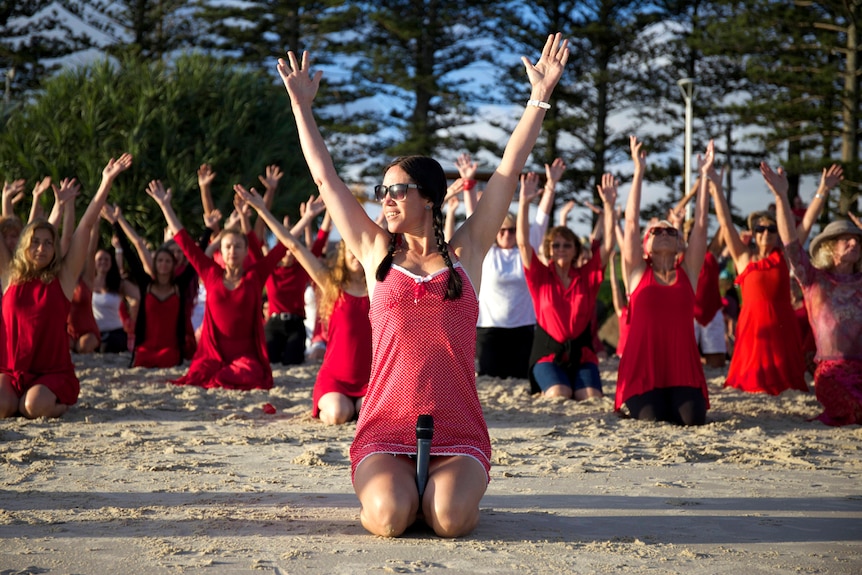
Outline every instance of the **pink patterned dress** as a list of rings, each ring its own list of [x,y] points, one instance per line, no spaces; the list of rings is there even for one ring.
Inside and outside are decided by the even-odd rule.
[[[476,459],[489,473],[491,451],[490,440],[476,389],[474,365],[478,300],[469,278],[457,262],[455,268],[463,283],[462,296],[456,300],[444,300],[449,272],[446,268],[422,278],[394,264],[384,281],[377,283],[373,293],[370,310],[373,340],[371,377],[350,451],[352,471],[369,455],[380,453],[412,455],[416,453],[415,427],[418,414],[431,414],[435,420],[431,456],[467,456]]]

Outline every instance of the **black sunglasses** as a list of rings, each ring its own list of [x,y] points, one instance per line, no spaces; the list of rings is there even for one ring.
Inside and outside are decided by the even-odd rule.
[[[650,229],[650,235],[655,236],[659,235],[666,234],[671,237],[678,237],[679,232],[676,228],[670,227],[657,226]]]
[[[777,225],[759,225],[755,226],[753,230],[755,234],[759,234],[764,232],[775,233],[777,232]]]
[[[409,188],[421,189],[420,185],[412,183],[400,183],[387,186],[383,185],[376,185],[374,188],[375,198],[380,201],[384,199],[387,193],[392,200],[401,201],[406,197]]]

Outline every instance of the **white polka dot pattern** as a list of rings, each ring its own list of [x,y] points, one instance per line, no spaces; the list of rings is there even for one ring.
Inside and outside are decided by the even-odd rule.
[[[421,279],[394,264],[385,280],[375,286],[369,315],[372,327],[373,347],[371,379],[358,421],[356,434],[350,452],[353,472],[361,460],[374,453],[416,454],[415,426],[418,414],[430,414],[435,419],[431,455],[463,455],[475,458],[489,471],[491,451],[489,436],[476,389],[474,364],[478,302],[470,280],[458,263],[455,268],[463,280],[462,297],[453,301],[444,300],[448,279],[447,268]]]

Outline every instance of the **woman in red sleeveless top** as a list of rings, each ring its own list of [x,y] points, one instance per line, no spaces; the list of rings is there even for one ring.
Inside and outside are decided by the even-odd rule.
[[[330,269],[310,250],[274,218],[254,189],[248,191],[237,185],[236,190],[252,206],[317,285],[319,293],[318,313],[327,333],[327,345],[323,362],[317,376],[313,392],[312,415],[329,424],[341,424],[350,420],[359,412],[367,389],[371,366],[371,327],[369,319],[369,300],[364,271],[360,263],[346,247],[343,241],[339,243],[335,262]],[[300,223],[307,218],[311,211],[307,209]]]
[[[536,66],[522,57],[531,86],[530,100],[474,213],[446,242],[442,204],[448,184],[441,164],[422,155],[396,159],[384,171],[382,183],[375,187],[375,197],[381,201],[388,231],[374,223],[340,177],[315,122],[312,106],[323,73],[309,74],[309,55],[304,52],[301,62],[293,52],[279,61],[278,70],[289,94],[305,159],[335,224],[349,248],[362,263],[369,292],[374,341],[371,377],[351,450],[354,488],[361,504],[360,519],[364,528],[377,535],[390,537],[402,534],[419,516],[440,536],[453,537],[469,534],[479,522],[479,504],[488,484],[490,464],[490,441],[475,386],[476,327],[482,263],[499,230],[514,195],[518,177],[537,138],[553,90],[569,56],[568,43],[558,34],[549,36]],[[426,488],[420,498],[415,461],[417,413],[434,417],[434,431]]]
[[[197,271],[207,290],[207,294],[201,340],[187,374],[173,383],[180,385],[196,385],[207,388],[221,387],[231,389],[270,389],[273,385],[272,372],[265,345],[261,314],[263,289],[266,279],[286,251],[281,244],[270,250],[264,258],[250,265],[245,265],[249,246],[247,238],[242,232],[234,228],[222,230],[220,249],[224,267],[216,263],[199,248],[182,225],[170,203],[171,192],[165,190],[160,181],[151,181],[147,191],[160,207],[171,231],[191,264]]]
[[[131,278],[139,288],[141,300],[135,324],[135,343],[130,367],[155,367],[160,368],[176,366],[182,362],[183,349],[186,341],[187,315],[185,310],[187,286],[182,280],[197,277],[192,275],[176,276],[176,260],[172,251],[163,245],[152,254],[143,240],[125,218],[118,206],[107,206],[102,215],[111,223],[125,255]]]
[[[6,347],[6,356],[0,370],[0,416],[9,417],[18,414],[28,418],[61,416],[78,399],[79,385],[71,359],[66,330],[66,321],[72,296],[84,265],[92,226],[96,223],[114,179],[132,164],[132,156],[125,154],[117,160],[111,159],[103,171],[101,184],[72,236],[70,247],[64,258],[60,252],[57,229],[45,220],[39,218],[24,228],[13,258],[4,245],[0,246],[0,266],[4,293],[2,302]],[[56,194],[63,203],[74,200],[78,187],[74,180],[64,180]]]
[[[749,392],[777,395],[789,389],[807,392],[808,388],[804,375],[806,368],[801,335],[791,301],[789,268],[779,241],[778,226],[774,215],[769,212],[753,212],[747,220],[755,243],[754,249],[749,248],[741,239],[731,220],[729,207],[723,193],[715,192],[716,211],[738,274],[735,283],[741,287],[742,305],[736,331],[736,342],[725,385]],[[823,172],[818,190],[797,230],[803,244],[823,203],[822,197],[842,179],[842,169],[836,165]],[[766,179],[776,176],[765,163],[760,167]]]
[[[698,157],[702,183],[698,191],[694,225],[686,248],[676,227],[664,221],[647,229],[642,242],[640,234],[640,202],[646,155],[640,142],[632,135],[630,142],[635,169],[626,209],[623,254],[627,285],[631,292],[628,311],[629,331],[625,349],[619,365],[615,408],[620,409],[624,403],[634,418],[652,421],[665,421],[685,425],[699,425],[704,423],[708,404],[708,392],[693,329],[696,284],[705,253],[708,200],[706,174],[713,162],[713,144],[710,140],[704,159]]]

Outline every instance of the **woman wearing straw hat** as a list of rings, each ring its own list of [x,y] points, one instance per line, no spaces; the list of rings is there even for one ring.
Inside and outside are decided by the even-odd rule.
[[[829,223],[821,233],[812,240],[809,248],[810,256],[801,248],[787,196],[787,181],[783,174],[764,173],[769,189],[776,195],[777,222],[781,238],[786,247],[787,258],[793,272],[803,291],[817,348],[815,379],[816,396],[825,410],[816,418],[828,425],[862,424],[862,230],[850,221],[842,220]]]

